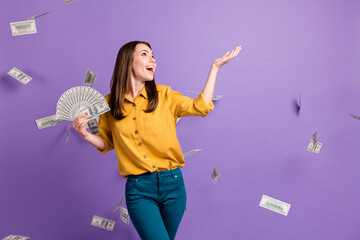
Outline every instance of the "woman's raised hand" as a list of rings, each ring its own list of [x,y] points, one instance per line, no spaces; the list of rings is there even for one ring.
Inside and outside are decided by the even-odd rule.
[[[83,138],[89,133],[86,128],[86,124],[88,123],[89,119],[89,117],[85,115],[81,115],[77,117],[76,117],[73,122],[72,124],[74,129],[79,133],[82,138]]]
[[[218,70],[225,64],[229,62],[231,60],[236,57],[241,50],[243,48],[240,46],[238,46],[230,52],[226,52],[224,56],[220,58],[215,60],[212,66],[212,67],[217,69]]]

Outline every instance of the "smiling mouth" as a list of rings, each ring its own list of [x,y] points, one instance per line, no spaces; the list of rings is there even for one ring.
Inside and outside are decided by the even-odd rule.
[[[151,67],[146,67],[146,68],[149,72],[154,73],[155,69],[153,66],[149,66]]]

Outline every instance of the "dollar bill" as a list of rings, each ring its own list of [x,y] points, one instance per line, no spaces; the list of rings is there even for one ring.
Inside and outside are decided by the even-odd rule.
[[[301,94],[300,92],[298,103],[299,111],[301,108]]]
[[[40,129],[47,128],[47,127],[54,126],[57,122],[58,124],[58,120],[57,115],[53,115],[51,116],[50,116],[36,120],[36,124],[39,130]]]
[[[29,238],[29,237],[22,236],[18,235],[10,235],[6,237],[1,240],[25,240]]]
[[[79,1],[77,0],[65,0],[64,2],[65,4],[68,3],[76,1]]]
[[[113,210],[113,213],[117,211],[120,207],[125,197],[125,194],[117,204]]]
[[[312,152],[319,153],[320,149],[321,149],[322,143],[318,142],[315,144],[314,145],[313,140],[311,140],[307,148],[307,150]]]
[[[353,114],[349,113],[349,117],[350,116],[356,119],[360,120],[360,117]]]
[[[93,87],[94,82],[97,75],[95,74],[97,73],[95,73],[89,69],[88,69],[84,82],[84,83],[90,87]]]
[[[31,20],[35,19],[48,14],[52,12],[53,11],[50,11],[37,15],[29,17],[28,19]]]
[[[14,78],[24,84],[26,84],[32,80],[32,78],[15,67],[13,67],[8,73],[8,75]]]
[[[278,200],[265,195],[263,195],[261,200],[259,206],[266,208],[270,210],[286,216],[287,216],[291,205],[289,204]]]
[[[214,168],[211,174],[211,176],[213,180],[213,181],[215,184],[218,179],[220,175],[216,169],[217,168]]]
[[[215,95],[212,97],[212,101],[214,101],[218,100],[224,96],[222,95]],[[189,90],[186,91],[192,93],[196,94],[200,94],[200,93],[195,91]]]
[[[107,219],[94,215],[92,220],[91,225],[97,227],[110,231],[114,231],[113,230],[115,224],[115,221],[114,221]]]
[[[129,217],[128,210],[122,207],[121,208],[121,213],[120,217],[122,221],[129,225]]]
[[[90,130],[93,135],[99,135],[100,133],[100,132],[98,128],[98,123],[96,118],[92,118],[94,119],[90,119],[87,124]]]
[[[26,21],[14,22],[10,23],[12,34],[14,36],[37,33],[36,25],[35,20],[30,20]]]
[[[184,157],[191,155],[202,150],[203,149],[195,149],[193,150],[192,150],[184,154]]]
[[[105,100],[103,100],[91,106],[84,109],[80,110],[80,114],[78,115],[82,115],[83,114],[89,116],[90,119],[94,118],[108,111],[110,111],[110,106],[109,108],[107,101]]]
[[[179,122],[181,118],[177,118],[176,123],[178,123]]]
[[[67,143],[69,139],[70,132],[71,126],[71,124],[70,124],[67,129],[66,142]]]

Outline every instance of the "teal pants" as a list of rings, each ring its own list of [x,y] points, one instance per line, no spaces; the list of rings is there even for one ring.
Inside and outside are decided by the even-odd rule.
[[[127,177],[126,188],[125,192],[126,196],[126,203],[131,220],[138,233],[142,240],[174,240],[176,233],[184,213],[186,205],[186,193],[182,174],[180,168],[173,169],[175,170],[161,171],[151,173],[147,173],[140,175],[131,175]]]

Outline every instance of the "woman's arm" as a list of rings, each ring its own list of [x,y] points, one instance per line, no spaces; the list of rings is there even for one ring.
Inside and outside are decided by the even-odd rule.
[[[73,122],[73,127],[79,134],[82,138],[96,148],[100,150],[104,150],[105,148],[105,144],[103,140],[100,136],[94,135],[88,132],[86,128],[86,124],[88,123],[89,119],[89,117],[85,115],[79,115]]]
[[[231,60],[236,57],[241,50],[241,46],[238,46],[230,52],[226,52],[224,56],[220,58],[215,60],[211,68],[208,76],[207,81],[202,92],[203,96],[206,101],[206,102],[210,103],[211,100],[213,96],[215,85],[217,74],[220,68],[225,64]]]

